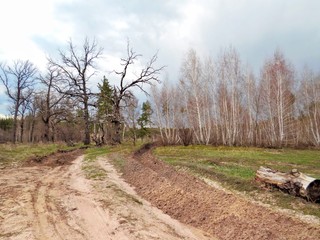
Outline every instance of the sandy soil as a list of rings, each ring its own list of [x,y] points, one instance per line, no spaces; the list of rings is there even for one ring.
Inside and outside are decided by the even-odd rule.
[[[108,173],[105,180],[90,180],[86,179],[81,168],[83,157],[76,153],[62,153],[50,156],[46,159],[38,159],[40,163],[29,162],[27,167],[0,169],[0,239],[39,239],[43,240],[54,239],[93,239],[97,240],[105,239],[213,239],[210,235],[190,226],[185,225],[173,219],[138,196],[134,190],[126,183],[122,179],[107,159],[99,159],[98,164]]]
[[[128,158],[123,177],[132,185],[135,186],[136,191],[155,206],[176,219],[182,222],[201,229],[220,239],[293,239],[313,240],[320,239],[320,226],[319,221],[310,221],[309,218],[304,218],[293,216],[285,211],[281,211],[264,206],[241,196],[210,185],[199,179],[185,172],[178,171],[153,156],[147,148],[136,154],[129,160]]]
[[[227,191],[215,184],[206,182],[185,172],[179,171],[157,159],[151,154],[150,149],[144,149],[126,160],[122,175],[118,173],[107,158],[100,158],[96,161],[97,167],[105,171],[106,177],[102,180],[90,180],[85,177],[82,167],[83,156],[80,151],[60,153],[43,158],[29,161],[22,167],[0,169],[0,239],[38,239],[43,240],[54,239],[92,239],[97,240],[113,239],[117,240],[128,239],[240,239],[297,239],[310,240],[320,239],[320,226],[319,222],[297,217],[289,214],[285,211],[279,211],[252,201],[242,196]]]

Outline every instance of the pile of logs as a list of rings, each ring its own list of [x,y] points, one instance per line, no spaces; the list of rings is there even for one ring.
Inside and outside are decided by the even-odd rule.
[[[279,188],[279,189],[292,195],[302,197],[310,201],[315,202],[320,202],[320,179],[316,179],[306,175],[302,173],[295,169],[288,173],[284,173],[279,171],[264,167],[260,167],[256,173],[256,180],[275,187]]]

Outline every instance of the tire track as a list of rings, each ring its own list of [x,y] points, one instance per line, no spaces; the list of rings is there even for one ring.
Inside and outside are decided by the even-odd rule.
[[[203,239],[213,239],[201,231],[182,224],[152,206],[148,202],[137,196],[135,192],[119,175],[106,158],[100,159],[96,162],[98,167],[102,168],[107,172],[105,180],[92,180],[86,179],[82,169],[83,156],[76,158],[71,164],[59,166],[43,165],[39,164],[21,168],[0,170],[0,240],[92,240],[116,240],[159,239],[176,240],[183,239],[190,240]]]
[[[70,194],[70,190],[67,188],[66,184],[68,181],[66,170],[66,167],[57,167],[52,170],[46,173],[42,180],[38,182],[35,192],[33,193],[34,199],[33,207],[36,219],[34,224],[35,234],[36,239],[42,240],[53,239],[83,239],[83,235],[80,230],[74,229],[68,223],[68,214],[67,210],[63,207],[61,202],[64,195]]]

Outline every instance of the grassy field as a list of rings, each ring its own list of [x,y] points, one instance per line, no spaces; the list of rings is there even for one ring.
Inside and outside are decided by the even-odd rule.
[[[192,173],[218,182],[225,187],[231,190],[239,191],[255,199],[269,204],[299,211],[320,217],[320,204],[307,203],[304,199],[296,198],[274,189],[263,190],[254,180],[256,171],[260,166],[264,166],[287,172],[295,168],[306,174],[320,179],[320,150],[271,149],[234,147],[191,146],[185,147],[181,146],[159,147],[154,150],[154,154],[159,158],[168,163],[178,168],[186,169]]]
[[[303,199],[293,197],[283,193],[275,189],[262,189],[254,180],[256,170],[261,166],[264,166],[287,172],[294,168],[306,174],[320,179],[320,150],[269,149],[255,148],[233,147],[191,146],[186,147],[180,146],[166,147],[159,147],[154,150],[154,154],[160,159],[178,168],[190,171],[190,173],[219,182],[223,186],[231,190],[235,190],[255,199],[272,205],[299,211],[308,214],[320,217],[320,204],[314,204],[307,202]],[[107,174],[104,170],[100,168],[96,161],[99,156],[107,156],[117,168],[120,172],[125,163],[124,159],[134,151],[138,149],[141,145],[135,146],[129,143],[118,146],[91,147],[85,150],[85,158],[82,167],[87,177],[91,179],[103,179]],[[9,144],[2,144],[0,147],[0,167],[11,166],[19,166],[26,160],[30,158],[47,155],[62,149],[71,149],[63,144],[34,144],[30,145],[22,144],[13,145]],[[81,145],[73,147],[77,149]]]
[[[62,143],[58,143],[54,144],[0,144],[0,167],[9,165],[12,166],[19,166],[26,160],[33,157],[39,157],[48,155],[55,152],[59,150],[66,150],[80,147],[80,145],[78,145],[74,147],[68,147],[66,144]]]

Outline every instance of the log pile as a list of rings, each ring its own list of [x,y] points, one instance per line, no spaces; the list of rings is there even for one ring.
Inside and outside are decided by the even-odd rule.
[[[312,177],[306,175],[300,172],[296,169],[293,169],[291,172],[287,173],[282,172],[268,168],[260,167],[256,173],[256,180],[275,187],[279,188],[279,189],[292,195],[302,197],[310,201],[315,202],[320,202],[320,179],[316,179]]]

